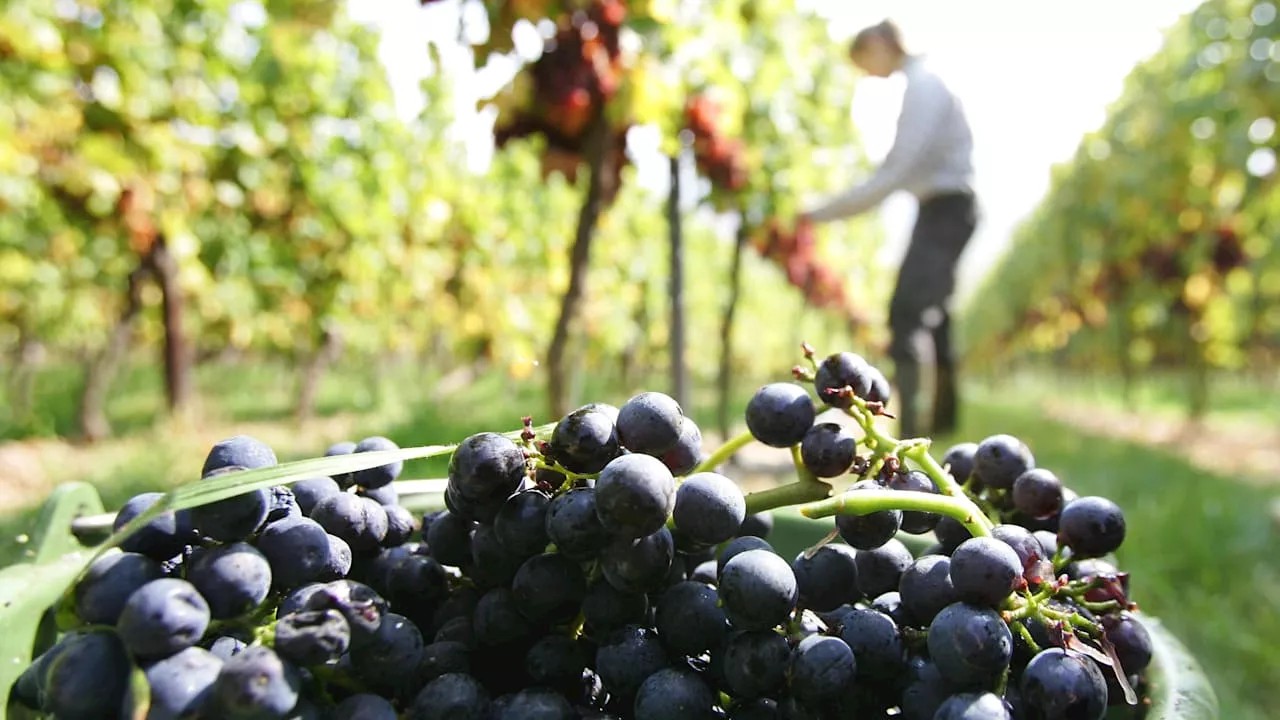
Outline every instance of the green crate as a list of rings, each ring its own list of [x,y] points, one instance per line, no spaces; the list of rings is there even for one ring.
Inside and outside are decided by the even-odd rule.
[[[81,523],[73,530],[75,520],[104,514],[104,507],[94,486],[79,482],[59,485],[46,502],[28,542],[27,560],[0,570],[0,683],[9,688],[37,655],[54,642],[56,631],[51,607],[92,556],[93,528]],[[1125,708],[1115,709],[1108,718],[1142,717],[1146,720],[1216,720],[1219,716],[1216,695],[1194,656],[1156,618],[1139,614],[1139,618],[1151,634],[1155,649],[1153,662],[1148,671],[1149,699],[1144,711]],[[769,541],[782,556],[790,559],[825,535],[831,526],[830,521],[811,520],[786,510],[775,512],[775,525]],[[9,701],[0,707],[0,720],[33,720],[39,716]],[[901,536],[916,554],[932,542],[932,536]],[[439,494],[419,493],[410,504],[419,508],[439,502]]]

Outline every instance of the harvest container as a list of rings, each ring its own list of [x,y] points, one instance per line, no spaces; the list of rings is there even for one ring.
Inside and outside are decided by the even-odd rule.
[[[60,485],[45,503],[28,541],[25,559],[0,571],[0,682],[9,689],[35,656],[53,643],[56,631],[51,607],[93,554],[93,544],[110,530],[101,500],[94,486],[79,482]],[[1154,659],[1147,672],[1144,702],[1136,708],[1113,708],[1108,719],[1141,718],[1145,720],[1218,720],[1217,696],[1193,655],[1154,617],[1138,614],[1154,641]],[[825,535],[831,522],[808,519],[786,510],[775,512],[775,526],[768,540],[783,557],[792,558]],[[440,501],[439,489],[430,482],[397,482],[403,504],[416,510],[437,506]],[[35,720],[41,716],[8,700],[0,709],[0,720]],[[917,554],[931,542],[931,537],[903,535],[902,540]]]

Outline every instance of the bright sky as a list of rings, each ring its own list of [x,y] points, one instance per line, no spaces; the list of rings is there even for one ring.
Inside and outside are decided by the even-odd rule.
[[[1035,205],[1047,188],[1051,165],[1071,158],[1083,134],[1101,125],[1107,105],[1118,96],[1128,70],[1159,48],[1162,31],[1199,4],[1199,0],[1077,0],[1071,3],[1046,3],[1012,0],[802,0],[831,19],[832,42],[843,42],[861,27],[891,16],[898,24],[911,51],[926,53],[964,103],[975,137],[976,188],[982,208],[982,222],[960,268],[960,295],[972,290],[1006,244],[1013,228]],[[404,113],[417,112],[416,83],[428,69],[425,39],[457,37],[458,21],[451,2],[423,9],[417,0],[382,0],[349,3],[354,18],[376,24],[383,33],[381,52]],[[850,113],[873,160],[883,157],[890,147],[902,90],[902,78],[865,80],[858,90]],[[888,239],[885,256],[895,260],[903,252],[915,211],[915,201],[899,193],[883,204],[880,213]],[[475,94],[491,90],[499,78],[479,78],[463,87],[459,107],[474,108]],[[489,123],[469,123],[471,141],[484,145]],[[639,168],[655,185],[664,182],[665,161],[651,173]]]

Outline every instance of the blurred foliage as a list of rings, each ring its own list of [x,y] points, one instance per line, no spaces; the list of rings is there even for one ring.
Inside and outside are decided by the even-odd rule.
[[[1049,194],[1017,232],[1011,247],[968,309],[965,325],[974,359],[982,364],[1052,353],[1058,361],[1084,368],[1122,370],[1130,374],[1152,365],[1256,370],[1274,372],[1280,353],[1280,250],[1275,241],[1280,222],[1280,190],[1276,185],[1277,122],[1280,115],[1280,27],[1276,4],[1267,0],[1209,0],[1168,30],[1163,47],[1131,73],[1103,128],[1084,138],[1072,162],[1055,169]]]
[[[466,149],[455,131],[454,75],[432,50],[434,70],[422,84],[426,109],[408,121],[398,118],[373,31],[348,19],[339,1],[259,2],[252,0],[11,0],[0,7],[0,350],[11,353],[34,344],[74,359],[99,355],[126,307],[128,279],[160,235],[176,258],[189,316],[184,323],[204,358],[228,350],[301,359],[318,351],[326,329],[337,332],[351,357],[412,353],[447,365],[484,356],[522,376],[530,373],[548,335],[568,273],[568,250],[583,183],[546,171],[547,138],[531,137],[510,145],[482,172],[469,171]],[[796,13],[792,0],[677,4],[654,1],[630,4],[616,105],[628,128],[656,128],[665,149],[679,142],[685,95],[713,90],[729,109],[727,131],[743,142],[749,180],[732,203],[716,202],[686,220],[690,338],[715,338],[733,243],[727,211],[745,208],[749,223],[792,210],[800,196],[833,189],[856,169],[859,155],[846,110],[853,77],[818,18]],[[585,364],[617,361],[625,354],[654,366],[665,359],[666,228],[662,199],[638,186],[627,166],[622,187],[602,220],[576,355]],[[751,257],[744,267],[745,296],[738,317],[743,327],[785,323],[796,336],[758,335],[739,351],[738,363],[789,365],[801,337],[832,346],[847,337],[848,319],[804,308],[802,297],[769,262]],[[824,231],[822,249],[833,269],[855,280],[860,304],[879,308],[874,233],[861,223]],[[135,346],[154,348],[162,334],[159,289],[147,286]],[[479,53],[510,52],[511,25],[496,24]],[[488,3],[494,13],[551,4]]]

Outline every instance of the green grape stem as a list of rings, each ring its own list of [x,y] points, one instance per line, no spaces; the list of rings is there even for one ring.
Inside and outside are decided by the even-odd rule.
[[[833,487],[825,482],[800,480],[786,485],[746,494],[746,513],[752,514],[780,508],[794,506],[828,498]]]
[[[739,450],[754,441],[752,434],[748,431],[727,440],[724,444],[708,456],[706,460],[694,468],[689,474],[710,471],[721,465],[731,457]]]
[[[893,510],[919,511],[946,515],[959,521],[974,537],[991,536],[990,529],[981,513],[970,503],[957,499],[936,494],[912,491],[882,490],[856,490],[843,493],[835,497],[805,505],[800,508],[800,513],[809,518],[819,518],[842,514],[863,515],[880,511]]]

